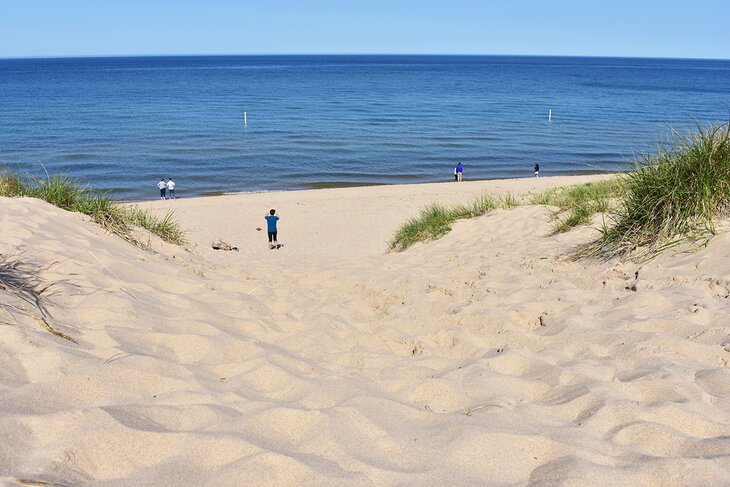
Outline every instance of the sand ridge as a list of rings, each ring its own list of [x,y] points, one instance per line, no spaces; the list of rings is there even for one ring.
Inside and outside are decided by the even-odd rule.
[[[447,237],[397,253],[384,253],[384,236],[421,206],[453,191],[454,184],[436,188],[404,187],[401,204],[393,204],[392,188],[361,188],[321,192],[245,195],[150,203],[161,211],[174,202],[183,226],[190,225],[198,255],[155,244],[159,254],[138,249],[71,214],[30,199],[1,199],[0,254],[17,256],[35,267],[42,280],[54,283],[46,300],[52,324],[78,341],[77,345],[47,333],[23,312],[1,327],[0,418],[0,478],[11,485],[24,478],[66,485],[586,485],[726,485],[730,478],[730,327],[727,320],[730,297],[730,234],[723,231],[699,252],[672,252],[646,264],[566,260],[566,252],[595,235],[590,227],[552,237],[546,207],[521,207],[458,223]],[[290,232],[282,250],[268,251],[261,235],[225,226],[246,214],[263,216],[267,206],[281,207],[283,228]],[[352,218],[325,218],[317,236],[288,201],[301,200],[309,214],[324,215],[335,205]],[[243,243],[241,252],[218,252],[206,248],[211,233]],[[473,191],[526,191],[531,180],[478,185]],[[464,190],[450,195],[454,203],[470,195]],[[13,296],[0,292],[0,303],[11,303]]]

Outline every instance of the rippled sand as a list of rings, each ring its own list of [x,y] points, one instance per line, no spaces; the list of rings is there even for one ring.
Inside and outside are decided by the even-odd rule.
[[[34,200],[0,198],[0,252],[5,259],[20,259],[50,287],[45,293],[50,325],[79,343],[53,336],[41,327],[31,305],[0,285],[0,454],[0,480],[9,485],[95,485],[727,485],[730,481],[730,235],[726,221],[706,249],[668,253],[647,264],[567,260],[569,250],[594,236],[588,227],[551,237],[548,207],[525,206],[458,223],[445,238],[398,253],[384,252],[394,229],[428,202],[465,202],[483,191],[516,193],[586,180],[582,177],[545,179],[252,194],[147,203],[155,213],[173,208],[197,248],[194,254],[150,239],[154,252],[137,249],[76,216]],[[263,216],[272,207],[279,211],[281,250],[267,249]],[[215,237],[239,246],[240,252],[219,252],[209,248]]]

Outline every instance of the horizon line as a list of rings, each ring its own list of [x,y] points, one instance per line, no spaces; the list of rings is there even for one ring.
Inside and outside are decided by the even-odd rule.
[[[526,57],[565,58],[622,59],[671,60],[704,61],[730,61],[730,58],[677,57],[661,56],[598,55],[535,54],[490,54],[482,53],[478,54],[472,53],[251,53],[223,54],[219,53],[189,54],[179,54],[114,54],[110,55],[100,54],[76,55],[60,55],[16,56],[0,57],[0,60],[26,60],[59,59],[86,59],[143,58],[196,57],[310,57],[318,56],[327,57],[347,56],[352,57],[382,56],[387,57]]]

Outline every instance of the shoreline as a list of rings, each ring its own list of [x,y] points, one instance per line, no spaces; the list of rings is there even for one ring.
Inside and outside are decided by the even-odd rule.
[[[245,191],[214,191],[186,196],[178,196],[177,199],[205,198],[211,197],[250,194],[309,191],[318,190],[381,187],[408,187],[412,186],[444,184],[454,183],[453,179],[437,181],[413,182],[409,183],[347,182],[337,182],[307,183],[314,185],[324,185],[320,187],[297,187],[289,189],[268,189]],[[585,177],[604,176],[608,177],[622,174],[628,171],[588,171],[577,174],[559,174],[547,176],[540,176],[539,179]],[[504,181],[518,181],[536,179],[532,176],[524,176],[526,177],[506,178],[466,179],[462,183],[482,183]],[[130,204],[150,201],[155,199],[159,200],[159,196],[156,198],[152,197],[148,199],[126,199],[114,200],[124,204]],[[176,189],[177,194],[181,191]]]
[[[288,189],[273,189],[263,190],[212,192],[197,194],[190,196],[179,196],[180,189],[175,189],[178,194],[176,200],[187,200],[213,197],[281,193],[291,193],[326,190],[342,190],[381,187],[391,188],[438,185],[461,184],[484,184],[504,182],[511,182],[530,181],[534,179],[545,180],[552,180],[556,178],[562,178],[568,180],[572,178],[608,178],[624,174],[628,171],[618,171],[606,172],[594,172],[577,174],[541,176],[537,178],[531,176],[511,178],[467,179],[457,184],[453,180],[445,181],[436,181],[405,183],[332,183],[333,187],[303,187]],[[153,197],[146,199],[128,199],[114,200],[120,203],[125,204],[145,203],[159,200],[159,194],[157,198]],[[327,185],[331,183],[321,183]]]

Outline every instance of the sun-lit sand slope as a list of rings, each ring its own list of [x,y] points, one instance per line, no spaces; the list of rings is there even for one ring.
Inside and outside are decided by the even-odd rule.
[[[530,205],[460,222],[441,240],[416,246],[403,253],[383,253],[393,229],[429,201],[459,201],[454,185],[402,188],[402,199],[380,188],[218,197],[174,202],[199,251],[196,255],[152,241],[157,253],[137,249],[76,216],[29,199],[0,199],[0,254],[27,262],[51,288],[45,292],[51,325],[76,340],[78,345],[48,333],[33,317],[17,310],[31,307],[0,287],[0,302],[14,311],[0,310],[0,483],[42,481],[60,485],[573,485],[730,485],[730,234],[725,229],[700,252],[674,252],[646,264],[566,260],[566,252],[595,235],[589,227],[550,237],[549,208]],[[270,252],[257,231],[269,206],[280,210],[283,249]],[[569,180],[468,183],[459,191],[519,191]],[[216,236],[241,246],[241,252],[216,252],[207,247]],[[148,205],[161,212],[173,202],[155,202]],[[375,216],[384,207],[400,209]]]

